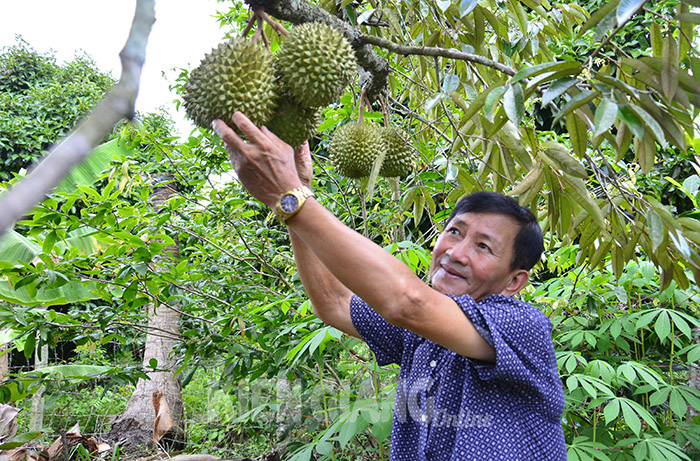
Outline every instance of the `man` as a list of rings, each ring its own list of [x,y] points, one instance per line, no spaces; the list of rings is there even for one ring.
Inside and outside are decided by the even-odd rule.
[[[225,144],[240,181],[252,195],[273,209],[288,227],[300,276],[318,318],[348,334],[364,339],[374,352],[379,364],[397,363],[401,366],[392,433],[391,460],[566,460],[566,453],[561,422],[564,400],[551,339],[551,322],[541,311],[513,298],[529,281],[528,270],[539,260],[543,248],[541,231],[532,213],[503,195],[482,193],[470,196],[458,204],[435,245],[430,272],[431,286],[424,283],[402,262],[346,226],[316,201],[311,193],[311,162],[307,144],[296,152],[264,127],[259,129],[239,112],[232,119],[249,141],[245,142],[219,119],[212,125]]]

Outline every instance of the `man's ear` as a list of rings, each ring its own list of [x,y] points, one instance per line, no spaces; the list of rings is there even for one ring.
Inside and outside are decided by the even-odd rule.
[[[523,289],[527,284],[529,280],[529,272],[523,269],[519,269],[512,272],[511,278],[509,282],[506,286],[504,290],[504,294],[508,296],[513,296]]]

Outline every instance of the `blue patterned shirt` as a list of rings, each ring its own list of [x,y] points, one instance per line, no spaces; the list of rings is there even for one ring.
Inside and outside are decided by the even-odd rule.
[[[395,363],[401,367],[397,389],[391,443],[391,461],[445,461],[488,460],[566,461],[566,447],[561,422],[564,405],[564,397],[551,338],[552,325],[545,314],[526,303],[504,295],[491,295],[478,304],[469,296],[452,296],[480,333],[496,350],[496,363],[492,364],[462,356],[412,332],[390,324],[358,297],[354,296],[351,301],[351,315],[354,326],[373,351],[379,365]]]

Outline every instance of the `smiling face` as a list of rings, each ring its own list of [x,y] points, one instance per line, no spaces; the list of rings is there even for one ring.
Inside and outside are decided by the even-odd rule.
[[[459,296],[468,294],[478,302],[491,294],[515,295],[524,284],[516,284],[515,279],[524,275],[527,282],[527,271],[520,269],[510,269],[513,256],[513,245],[520,228],[516,221],[509,216],[490,213],[464,213],[456,216],[448,223],[444,231],[440,234],[433,252],[430,275],[433,288],[445,294],[451,294]]]

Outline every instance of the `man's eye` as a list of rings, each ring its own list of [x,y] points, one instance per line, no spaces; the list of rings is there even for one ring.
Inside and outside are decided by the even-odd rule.
[[[479,243],[478,246],[479,248],[483,249],[490,250],[490,249],[487,244],[483,243]]]

